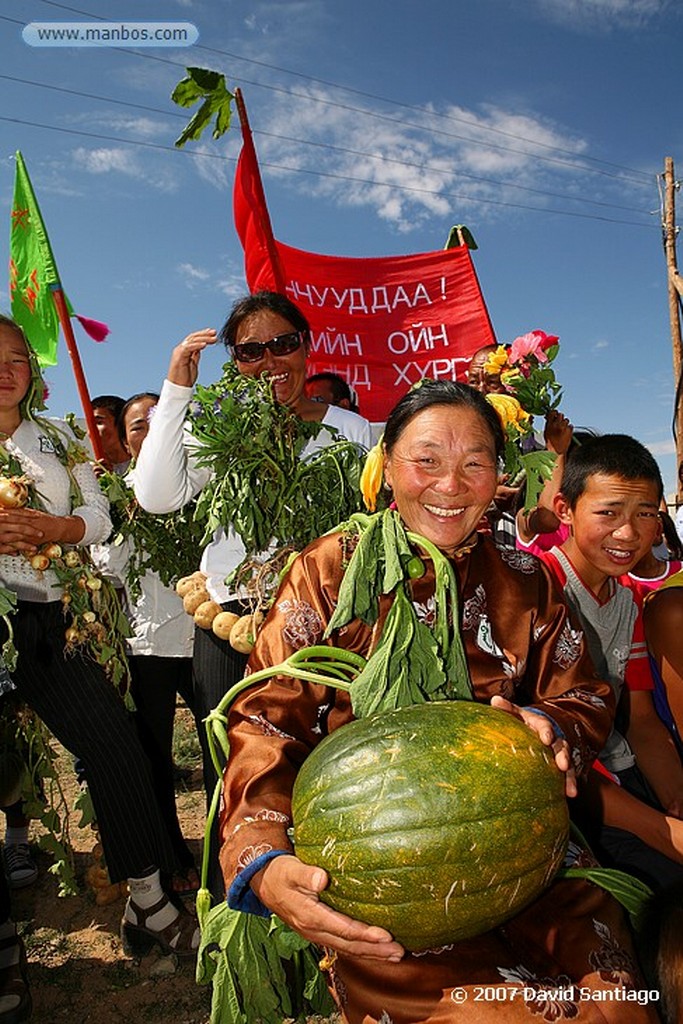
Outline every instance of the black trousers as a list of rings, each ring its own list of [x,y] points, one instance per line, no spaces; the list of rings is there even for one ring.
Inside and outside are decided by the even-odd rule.
[[[234,650],[227,641],[221,640],[210,631],[196,628],[194,641],[193,668],[194,711],[199,724],[214,709],[233,684],[239,681],[244,675],[248,657]],[[211,834],[209,860],[209,888],[215,900],[222,902],[225,898],[225,887],[219,863],[218,821],[216,819]],[[199,735],[203,758],[203,776],[208,808],[218,779],[210,754],[204,724],[199,725]],[[223,605],[224,610],[234,611],[240,614],[249,611],[236,602]]]
[[[137,655],[129,658],[132,681],[131,690],[136,707],[134,718],[142,746],[150,761],[155,793],[179,863],[185,869],[194,864],[194,858],[183,837],[177,814],[173,758],[173,733],[177,694],[181,696],[191,710],[193,705],[192,658]]]
[[[11,916],[9,884],[6,879],[4,871],[0,867],[0,925],[4,924]]]
[[[154,791],[150,763],[142,748],[131,716],[102,669],[92,661],[78,656],[64,657],[65,625],[60,601],[47,604],[19,602],[18,613],[12,618],[19,661],[13,678],[22,699],[36,712],[60,743],[83,762],[96,814],[106,862],[112,882],[142,876],[152,867],[159,867],[164,873],[171,874],[179,867]]]

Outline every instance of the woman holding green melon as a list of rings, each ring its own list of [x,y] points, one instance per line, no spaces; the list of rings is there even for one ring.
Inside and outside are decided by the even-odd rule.
[[[588,769],[608,734],[614,709],[610,686],[596,678],[581,635],[543,565],[524,553],[499,550],[476,529],[495,492],[504,438],[495,410],[471,387],[447,381],[424,381],[400,401],[388,419],[380,454],[384,481],[393,494],[392,508],[375,516],[358,518],[310,545],[293,563],[261,631],[248,666],[252,672],[278,664],[298,650],[323,643],[369,660],[349,690],[279,675],[246,689],[232,705],[229,720],[230,757],[225,776],[221,860],[231,907],[256,914],[273,913],[324,951],[329,984],[345,1021],[356,1024],[507,1020],[656,1021],[655,1007],[633,997],[642,986],[622,908],[609,894],[579,878],[554,880],[530,903],[498,916],[498,924],[468,938],[442,939],[437,948],[424,949],[410,931],[411,916],[418,931],[438,909],[426,887],[424,896],[406,886],[409,914],[402,945],[386,927],[328,907],[352,844],[345,840],[367,810],[363,778],[356,798],[338,816],[340,832],[320,855],[340,845],[322,868],[320,858],[304,864],[301,822],[295,817],[292,843],[292,791],[302,766],[321,740],[351,721],[409,705],[460,698],[499,709],[485,713],[508,723],[506,712],[522,723],[522,743],[555,779],[559,801],[576,793],[576,778]],[[498,876],[512,866],[522,879],[547,817],[495,751],[460,752],[474,797],[496,787],[502,792],[500,843],[471,875],[453,883],[444,898],[447,910],[467,888],[496,889]],[[426,780],[442,791],[451,785],[442,774],[443,737],[421,765],[393,775],[375,809],[379,819],[394,798],[399,830],[405,813],[404,860],[388,881],[397,887],[417,863],[431,822],[411,833],[407,815],[412,796]],[[475,817],[463,861],[485,833],[485,814],[460,809],[458,786],[453,788],[453,831],[438,823],[440,850],[433,864],[435,892],[443,880],[443,864],[459,861],[460,818]],[[385,903],[385,891],[365,877],[367,906]],[[522,820],[517,847],[505,850],[506,831],[514,832]],[[566,842],[566,821],[557,833],[561,860]],[[377,769],[370,750],[365,775],[370,780]],[[412,744],[429,751],[418,726]],[[356,883],[364,884],[362,859]],[[364,837],[381,845],[384,835]],[[372,831],[372,812],[362,828]]]

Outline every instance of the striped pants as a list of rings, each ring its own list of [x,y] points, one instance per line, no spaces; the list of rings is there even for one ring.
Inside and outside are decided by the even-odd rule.
[[[103,670],[93,662],[80,656],[64,657],[65,626],[61,602],[41,603],[19,602],[19,609],[13,620],[18,662],[13,678],[21,697],[38,715],[61,744],[83,762],[96,815],[106,863],[112,882],[145,875],[150,868],[158,867],[164,872],[171,873],[179,867],[155,796],[149,762],[141,746],[130,716]]]

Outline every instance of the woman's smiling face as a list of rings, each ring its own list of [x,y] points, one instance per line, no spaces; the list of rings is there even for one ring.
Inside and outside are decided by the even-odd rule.
[[[1,325],[0,330],[0,411],[11,412],[17,410],[28,390],[31,382],[31,368],[27,346],[20,332],[16,329],[7,325]]]
[[[475,529],[494,497],[497,483],[497,463],[494,440],[488,425],[476,410],[465,406],[433,405],[417,413],[407,424],[385,460],[384,477],[391,488],[400,514],[409,529],[422,535],[450,555],[464,542]]]
[[[299,348],[285,356],[275,356],[269,349],[265,349],[262,358],[256,362],[248,363],[236,359],[237,365],[241,373],[251,376],[265,376],[271,381],[276,401],[296,412],[301,399],[305,397],[306,364],[307,354],[305,345],[301,344]],[[235,344],[243,344],[247,342],[266,342],[277,336],[294,332],[298,330],[287,319],[269,310],[263,309],[245,318],[236,331]]]

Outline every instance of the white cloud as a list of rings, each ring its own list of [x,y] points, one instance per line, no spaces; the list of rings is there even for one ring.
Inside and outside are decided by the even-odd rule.
[[[670,439],[646,444],[646,446],[651,453],[655,456],[667,455],[676,453],[676,446],[673,439]]]
[[[176,266],[176,272],[181,276],[186,287],[191,290],[199,288],[205,291],[219,292],[234,300],[244,295],[246,287],[243,269],[236,266],[235,261],[227,257],[223,257],[227,266],[219,273],[213,272],[190,262],[182,262]]]
[[[119,147],[102,147],[91,149],[79,147],[72,154],[75,165],[88,173],[97,175],[111,173],[120,174],[147,183],[159,191],[171,193],[178,189],[178,179],[175,169],[162,162],[143,160],[139,154],[130,149]]]
[[[177,268],[179,272],[191,278],[199,280],[206,280],[210,277],[209,272],[190,263],[181,263]]]
[[[106,147],[90,150],[80,146],[73,154],[75,162],[89,173],[98,174],[117,172],[133,177],[139,177],[140,173],[135,155],[132,151],[120,148]]]
[[[593,345],[593,350],[595,351],[604,349],[608,347],[610,343],[605,339],[600,339]]]
[[[576,166],[571,163],[588,148],[585,140],[530,112],[507,111],[500,105],[471,110],[451,105],[444,108],[388,113],[379,106],[361,105],[359,100],[344,102],[337,91],[320,86],[297,87],[297,97],[275,95],[249,115],[265,181],[274,176],[299,192],[332,201],[341,207],[366,207],[400,231],[413,231],[432,219],[477,217],[481,220],[500,216],[500,205],[573,207],[571,198],[553,203],[543,192],[551,180],[556,191],[585,200],[585,188],[575,183]],[[218,173],[215,168],[199,167],[223,188],[233,181],[232,167]],[[529,194],[513,184],[539,190]],[[546,163],[545,156],[552,156],[558,163]]]
[[[670,0],[536,0],[538,9],[552,20],[574,29],[633,29],[641,26],[666,12],[672,6]]]
[[[188,143],[185,148],[192,153],[193,161],[201,178],[220,191],[225,192],[231,192],[234,180],[236,161],[241,145],[241,139],[237,126],[234,135],[227,135],[227,141],[220,140],[217,144],[209,136],[208,141],[201,143]]]
[[[230,271],[221,278],[216,281],[216,286],[218,290],[232,300],[236,300],[245,294],[246,286],[244,274],[243,270],[237,271],[228,270]]]
[[[197,282],[206,282],[210,277],[210,273],[206,270],[191,263],[187,262],[183,262],[178,265],[176,269],[183,279],[187,287],[191,289],[194,288]]]
[[[98,131],[115,132],[144,141],[159,140],[168,145],[169,136],[173,129],[169,127],[169,123],[160,117],[156,118],[119,112],[101,112],[95,113],[89,112],[64,118],[64,123],[72,125],[86,124],[89,131]]]

